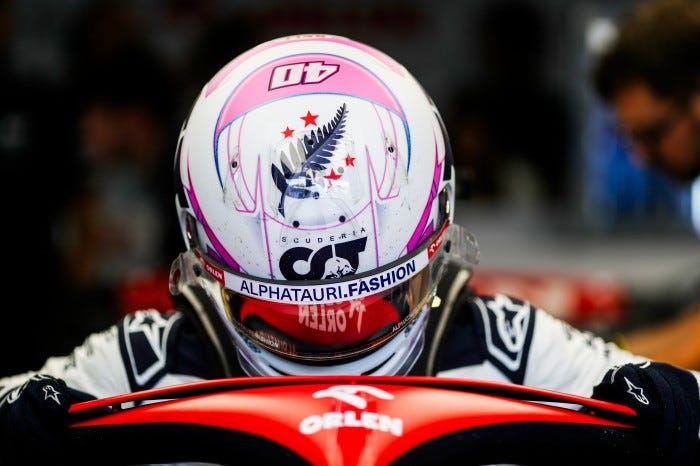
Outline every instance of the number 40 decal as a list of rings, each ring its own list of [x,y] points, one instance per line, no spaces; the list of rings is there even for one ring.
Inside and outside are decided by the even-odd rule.
[[[303,84],[316,84],[321,82],[333,75],[339,70],[339,65],[335,64],[327,64],[321,60],[316,62],[308,62],[288,64],[279,66],[273,69],[270,79],[269,90]]]

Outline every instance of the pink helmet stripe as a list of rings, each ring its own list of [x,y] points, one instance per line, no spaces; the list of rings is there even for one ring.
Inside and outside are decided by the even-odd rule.
[[[406,251],[409,252],[413,250],[427,237],[434,231],[435,226],[432,222],[428,224],[430,220],[430,215],[433,203],[438,194],[438,190],[440,181],[440,176],[442,171],[443,163],[437,163],[439,152],[437,145],[435,147],[435,156],[436,160],[431,188],[427,202],[425,206],[419,222],[409,240],[406,247]]]
[[[238,64],[252,56],[266,50],[289,42],[314,41],[324,41],[342,44],[359,49],[371,55],[384,64],[394,72],[405,77],[405,70],[400,64],[384,53],[370,46],[350,40],[344,37],[332,36],[328,36],[320,34],[310,34],[308,35],[292,36],[277,40],[273,40],[260,45],[242,54],[235,58],[223,68],[210,80],[205,89],[205,96],[208,96],[217,89],[230,73],[232,69],[236,68]]]
[[[207,253],[232,269],[238,271],[242,270],[237,261],[229,254],[214,233],[213,229],[209,225],[205,218],[194,190],[190,189],[186,189],[195,217],[205,230],[207,235],[214,247],[214,251],[208,250]],[[192,181],[188,163],[188,175],[189,185],[192,186]]]
[[[357,63],[337,56],[322,54],[307,54],[290,57],[266,64],[255,71],[234,90],[224,106],[220,115],[215,135],[217,139],[221,130],[241,115],[261,104],[272,100],[305,93],[325,93],[351,95],[366,99],[384,107],[399,115],[401,119],[405,119],[401,108],[395,97],[382,81],[378,79],[375,75]],[[338,71],[319,82],[301,82],[297,84],[273,89],[269,89],[270,81],[273,71],[276,67],[308,63],[310,62],[321,62],[325,65],[338,65]]]

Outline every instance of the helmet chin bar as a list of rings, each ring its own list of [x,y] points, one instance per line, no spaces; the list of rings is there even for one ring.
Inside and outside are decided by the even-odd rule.
[[[305,364],[281,357],[264,349],[238,331],[226,317],[221,296],[221,285],[207,274],[193,251],[188,251],[180,254],[172,264],[170,276],[170,291],[174,296],[183,295],[192,306],[196,316],[202,324],[206,334],[224,362],[228,356],[225,342],[221,341],[221,333],[214,326],[223,324],[237,351],[239,363],[247,374],[253,376],[300,375],[402,375],[408,373],[420,355],[424,345],[424,330],[427,322],[431,299],[413,322],[389,341],[372,352],[351,361],[340,361],[326,365]],[[211,315],[210,309],[216,310],[216,316]]]
[[[327,365],[309,365],[286,359],[276,355],[260,347],[237,331],[230,325],[234,341],[238,349],[239,362],[244,371],[251,376],[308,375],[404,375],[409,372],[422,352],[424,345],[424,332],[430,309],[426,309],[406,328],[384,345],[358,359],[348,362],[339,362]]]

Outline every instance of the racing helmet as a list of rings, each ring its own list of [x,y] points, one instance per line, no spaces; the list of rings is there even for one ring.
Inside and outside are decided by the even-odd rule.
[[[448,139],[440,116],[430,97],[406,68],[375,48],[342,36],[310,34],[284,37],[265,42],[234,58],[204,85],[182,127],[175,162],[177,212],[187,250],[174,262],[170,290],[176,294],[184,282],[206,289],[218,315],[235,345],[241,365],[249,375],[360,374],[406,374],[422,350],[424,329],[439,280],[449,259],[475,263],[475,243],[467,232],[453,224],[454,172]]]

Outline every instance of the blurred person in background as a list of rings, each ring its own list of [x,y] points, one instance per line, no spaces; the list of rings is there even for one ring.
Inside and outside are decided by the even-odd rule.
[[[700,0],[651,0],[638,5],[622,23],[619,32],[599,58],[593,71],[592,81],[598,94],[614,113],[621,133],[630,144],[635,162],[651,167],[680,185],[693,185],[696,192],[700,189],[700,45]],[[700,284],[696,278],[685,304],[670,321],[624,335],[624,343],[633,351],[687,367],[700,368]]]
[[[593,78],[596,89],[605,102],[611,106],[618,120],[620,130],[630,143],[637,161],[656,168],[680,183],[692,183],[700,174],[700,3],[696,0],[653,0],[641,4],[623,23],[618,35],[600,58]]]

